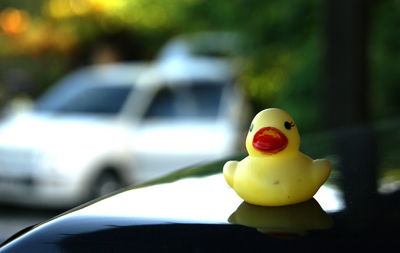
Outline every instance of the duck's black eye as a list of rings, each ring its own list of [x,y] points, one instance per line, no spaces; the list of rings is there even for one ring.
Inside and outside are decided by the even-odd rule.
[[[249,130],[250,133],[253,129],[253,124],[251,124]]]
[[[285,121],[284,125],[286,129],[290,130],[291,128],[295,126],[294,122],[291,122]]]

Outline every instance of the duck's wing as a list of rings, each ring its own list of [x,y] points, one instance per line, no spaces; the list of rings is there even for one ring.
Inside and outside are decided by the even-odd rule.
[[[318,159],[313,161],[312,176],[313,180],[318,187],[320,186],[326,181],[330,174],[331,170],[331,163],[329,160],[325,159]]]
[[[229,161],[227,162],[226,162],[223,168],[223,172],[225,179],[230,186],[233,187],[234,175],[235,174],[238,163],[237,161]]]

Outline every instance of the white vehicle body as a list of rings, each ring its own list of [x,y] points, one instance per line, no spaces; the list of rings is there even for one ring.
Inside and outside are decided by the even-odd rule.
[[[32,111],[4,119],[0,126],[0,202],[53,207],[67,207],[104,193],[122,185],[137,184],[187,166],[216,159],[237,152],[237,142],[241,136],[242,124],[247,122],[244,99],[233,86],[234,69],[227,61],[213,58],[182,58],[162,60],[153,65],[139,64],[118,64],[88,67],[68,75],[37,103]],[[94,90],[85,91],[89,87]]]

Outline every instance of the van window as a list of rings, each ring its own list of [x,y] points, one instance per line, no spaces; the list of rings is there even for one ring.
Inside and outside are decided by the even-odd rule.
[[[51,96],[41,103],[38,103],[35,109],[37,111],[64,113],[83,113],[106,114],[116,114],[121,110],[130,92],[131,88],[118,86],[117,87],[107,86],[97,86],[93,87],[83,87],[72,92],[58,93],[59,96]]]
[[[223,89],[224,85],[201,85],[195,85],[189,88],[193,103],[195,103],[195,110],[194,114],[199,117],[216,117],[219,111],[220,105]]]
[[[196,83],[191,85],[186,85],[176,86],[172,88],[164,88],[159,90],[154,97],[144,117],[147,119],[164,118],[216,118],[218,115],[223,88],[225,86],[212,83]]]
[[[177,109],[177,105],[176,104],[178,99],[175,94],[174,91],[168,88],[162,88],[157,92],[152,101],[145,115],[145,118],[167,118],[176,117],[178,114]]]

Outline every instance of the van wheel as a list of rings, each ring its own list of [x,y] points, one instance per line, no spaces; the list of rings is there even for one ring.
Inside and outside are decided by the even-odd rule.
[[[119,189],[122,187],[122,183],[120,178],[116,172],[112,171],[103,171],[97,178],[92,185],[91,193],[89,198],[94,199],[100,197]]]

